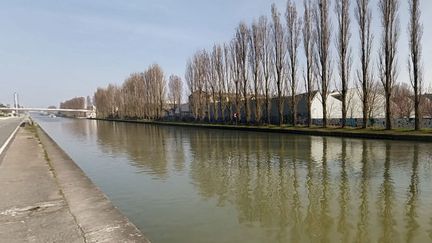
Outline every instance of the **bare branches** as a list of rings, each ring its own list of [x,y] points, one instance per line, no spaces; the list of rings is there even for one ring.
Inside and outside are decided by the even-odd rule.
[[[243,95],[243,105],[246,123],[249,123],[250,119],[249,109],[248,94],[249,87],[248,78],[248,61],[249,45],[248,45],[250,37],[250,30],[244,22],[241,22],[236,30],[235,41],[235,51],[236,61],[238,66],[239,76],[240,81]]]
[[[307,94],[307,102],[308,124],[309,128],[312,124],[312,117],[311,110],[313,94],[312,93],[314,90],[314,77],[313,73],[314,63],[314,51],[315,37],[313,33],[313,29],[312,22],[313,12],[311,8],[311,0],[304,0],[304,4],[303,27],[302,31],[303,37],[303,44],[306,61],[305,73],[304,75],[305,83],[305,87]]]
[[[409,4],[410,20],[408,27],[409,41],[410,54],[408,64],[409,71],[411,84],[414,90],[415,124],[415,130],[420,130],[420,119],[421,117],[420,106],[422,90],[423,75],[422,58],[422,44],[423,26],[420,19],[421,15],[420,4],[420,0],[409,0]]]
[[[263,45],[261,62],[263,79],[264,81],[264,85],[263,90],[264,88],[265,104],[265,110],[266,121],[269,125],[271,121],[271,108],[270,97],[272,90],[272,84],[271,80],[274,76],[273,61],[273,54],[271,32],[272,29],[270,24],[265,16],[260,16],[258,24],[263,34],[263,41],[262,45]]]
[[[266,32],[266,24],[263,25],[262,23],[254,21],[252,26],[249,44],[250,46],[249,56],[250,70],[252,74],[253,82],[253,99],[255,103],[254,121],[258,124],[261,120],[261,103],[262,99],[260,99],[260,94],[262,91],[262,65],[264,49],[265,48],[264,43]]]
[[[331,65],[330,52],[331,30],[331,24],[329,14],[329,8],[330,4],[329,0],[318,0],[314,13],[316,37],[316,50],[317,76],[320,80],[318,84],[321,94],[321,99],[323,110],[323,126],[326,127],[327,125],[327,97],[329,93],[329,85],[331,77]]]
[[[291,123],[295,126],[297,122],[297,102],[296,97],[298,82],[297,78],[298,60],[298,51],[300,43],[302,23],[302,19],[298,16],[297,9],[294,3],[288,0],[287,5],[286,15],[287,29],[287,34],[288,46],[287,44],[289,70],[288,71],[289,75],[288,76],[291,99],[290,105],[291,107]]]
[[[213,79],[216,79],[216,84],[217,82],[215,93],[217,93],[217,102],[215,99],[214,104],[214,113],[216,121],[219,121],[220,117],[223,121],[224,119],[224,106],[225,108],[224,102],[225,102],[223,98],[224,90],[226,90],[225,84],[226,86],[224,71],[225,71],[224,60],[224,51],[221,45],[214,45],[212,55],[212,64],[213,70],[215,74]]]
[[[349,12],[350,6],[350,0],[336,0],[335,11],[337,16],[338,26],[338,33],[337,37],[336,46],[338,51],[339,61],[339,75],[341,83],[342,111],[342,127],[345,127],[346,123],[347,111],[347,95],[350,77],[351,67],[352,63],[351,56],[351,51],[349,43],[351,37],[350,26],[351,21]]]
[[[391,119],[391,99],[393,88],[397,78],[397,67],[396,50],[400,32],[398,13],[399,5],[399,0],[379,0],[378,4],[381,14],[381,23],[383,27],[383,32],[381,41],[379,65],[380,79],[383,86],[386,98],[386,129],[390,130],[392,128]]]
[[[171,75],[169,78],[169,85],[168,83],[169,91],[169,97],[170,101],[173,105],[173,109],[175,110],[179,108],[180,108],[182,95],[183,89],[182,82],[180,77],[175,75]]]
[[[361,88],[361,92],[359,92],[362,101],[363,121],[362,126],[366,129],[369,116],[369,107],[371,103],[369,103],[370,98],[370,94],[373,84],[373,77],[371,69],[371,56],[373,36],[371,32],[372,11],[369,6],[371,0],[356,0],[356,5],[355,16],[359,27],[360,47],[360,53],[361,67],[356,71],[357,77],[357,81]]]
[[[283,100],[282,98],[284,81],[285,79],[284,75],[285,71],[285,60],[287,49],[285,41],[285,32],[280,19],[280,15],[275,4],[273,4],[271,9],[272,15],[272,37],[274,56],[274,67],[276,78],[276,83],[278,102],[279,125],[283,125]]]
[[[409,84],[405,83],[401,83],[399,84],[395,84],[393,89],[392,100],[392,105],[393,117],[398,118],[410,118],[411,115],[414,109],[414,103],[412,99],[413,93],[410,88]]]

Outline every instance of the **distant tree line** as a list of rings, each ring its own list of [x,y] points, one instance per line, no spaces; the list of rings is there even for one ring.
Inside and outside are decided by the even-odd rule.
[[[187,61],[185,75],[191,112],[195,120],[212,122],[241,121],[245,123],[270,123],[271,105],[273,99],[277,101],[278,124],[290,124],[296,126],[298,122],[297,103],[300,90],[305,91],[308,115],[306,125],[311,126],[311,109],[313,97],[317,90],[321,97],[323,127],[328,125],[328,114],[327,99],[333,88],[337,89],[341,98],[342,127],[346,126],[349,99],[348,94],[349,87],[356,87],[360,98],[363,117],[363,128],[367,127],[373,105],[379,92],[385,99],[386,129],[392,129],[392,117],[410,117],[408,110],[415,115],[415,129],[420,129],[420,119],[425,113],[429,104],[424,102],[424,91],[422,57],[422,32],[420,0],[409,0],[408,47],[410,51],[408,62],[408,70],[410,75],[411,87],[398,85],[397,79],[399,69],[397,48],[400,35],[399,0],[377,0],[377,7],[381,27],[379,43],[375,50],[380,54],[375,62],[372,58],[374,36],[372,32],[372,0],[303,0],[303,14],[298,11],[297,1],[288,0],[283,14],[272,4],[270,17],[261,16],[249,25],[243,22],[236,27],[233,38],[228,42],[214,45],[210,50],[199,50]],[[110,85],[106,88],[99,88],[95,94],[95,102],[99,117],[110,117],[160,119],[169,107],[176,109],[180,107],[182,90],[182,83],[180,77],[170,76],[168,95],[166,92],[166,82],[162,69],[156,64],[150,67],[143,73],[132,74],[121,86]],[[352,31],[354,27],[358,34],[359,51],[358,56],[353,57],[352,46]],[[288,120],[284,120],[284,102],[288,102],[290,114]],[[358,58],[359,66],[354,71],[352,67],[354,58]],[[412,104],[410,109],[401,107],[403,102]],[[300,66],[299,58],[305,61]]]
[[[121,86],[111,84],[106,88],[98,88],[94,96],[94,101],[97,108],[97,116],[103,118],[125,118],[134,119],[138,118],[151,119],[160,119],[163,115],[164,108],[166,103],[166,80],[162,69],[159,65],[155,64],[148,68],[145,72],[131,74],[124,82]]]
[[[60,103],[60,109],[85,109],[85,98],[83,97],[76,97],[71,99]]]
[[[86,101],[84,97],[76,97],[71,99],[60,103],[59,109],[85,109]],[[87,113],[83,112],[77,112],[63,111],[58,113],[60,115],[68,117],[85,117]]]

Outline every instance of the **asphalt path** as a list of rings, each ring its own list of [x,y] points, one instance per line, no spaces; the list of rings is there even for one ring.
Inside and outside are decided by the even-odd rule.
[[[23,118],[21,117],[9,117],[5,118],[0,118],[0,148],[1,148],[19,124],[22,122]]]

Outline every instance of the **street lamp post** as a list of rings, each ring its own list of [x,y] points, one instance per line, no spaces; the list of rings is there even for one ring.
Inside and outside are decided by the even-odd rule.
[[[17,92],[14,92],[14,105],[16,116],[19,116],[18,110],[19,106],[18,101],[18,96]]]

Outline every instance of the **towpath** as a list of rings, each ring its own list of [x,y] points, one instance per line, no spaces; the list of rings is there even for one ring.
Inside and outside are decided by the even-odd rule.
[[[14,139],[0,160],[0,242],[148,242],[139,230],[117,210],[101,191],[89,180],[81,170],[44,132],[33,126],[19,129]],[[14,126],[12,120],[9,126]]]

